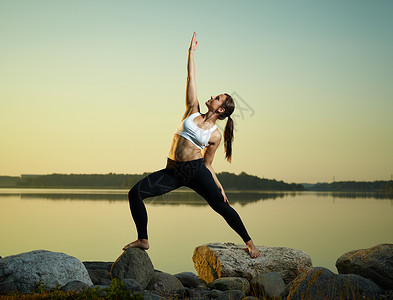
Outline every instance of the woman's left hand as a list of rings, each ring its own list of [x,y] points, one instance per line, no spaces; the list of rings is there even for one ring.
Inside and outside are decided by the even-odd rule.
[[[221,191],[222,196],[223,194],[224,202],[225,202],[229,204],[229,202],[224,190],[222,188]]]
[[[196,50],[197,46],[198,41],[197,43],[196,38],[196,34],[194,31],[193,35],[189,49],[189,51],[193,51],[192,52]]]

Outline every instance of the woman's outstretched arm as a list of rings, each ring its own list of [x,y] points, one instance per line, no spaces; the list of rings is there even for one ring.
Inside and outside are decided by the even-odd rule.
[[[192,110],[192,113],[199,111],[199,105],[197,97],[197,92],[195,80],[195,74],[194,53],[196,49],[197,45],[196,37],[196,33],[194,32],[188,52],[187,73],[186,99],[186,112],[184,117],[187,117]]]

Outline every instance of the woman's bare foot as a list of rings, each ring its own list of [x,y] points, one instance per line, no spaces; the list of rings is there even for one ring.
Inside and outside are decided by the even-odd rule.
[[[122,250],[127,250],[129,248],[139,248],[143,250],[148,250],[149,248],[149,243],[147,239],[139,239],[135,241],[124,246]]]
[[[250,256],[253,258],[256,258],[260,256],[260,252],[259,251],[254,244],[252,240],[251,240],[247,242],[246,243]]]

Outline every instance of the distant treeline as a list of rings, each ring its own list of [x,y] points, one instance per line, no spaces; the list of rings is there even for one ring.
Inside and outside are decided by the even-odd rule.
[[[20,177],[8,176],[0,176],[0,187],[15,187],[16,183],[21,179]]]
[[[318,183],[309,188],[309,190],[316,191],[386,191],[392,193],[393,191],[393,181],[377,181],[369,182],[347,181],[340,181],[342,182],[322,183]]]
[[[20,177],[4,176],[0,176],[0,187],[11,187],[58,188],[130,188],[141,179],[151,173],[135,174],[118,174],[110,173],[108,174],[68,174],[32,175],[23,175]],[[217,173],[218,178],[226,190],[248,190],[253,191],[260,190],[283,191],[300,191],[305,190],[303,184],[287,183],[271,179],[260,178],[243,172],[238,175],[226,172]],[[315,191],[360,191],[364,192],[373,191],[384,191],[393,193],[393,181],[376,181],[370,182],[348,181],[339,181],[341,182],[323,183],[319,183],[312,185],[306,184],[306,190]]]
[[[42,188],[61,187],[84,188],[130,188],[149,173],[137,174],[116,174],[110,173],[108,174],[68,174],[33,175],[17,177],[0,176],[0,186],[5,187],[37,187]],[[224,188],[228,190],[268,190],[291,191],[301,191],[305,188],[300,184],[291,183],[290,184],[272,179],[263,179],[256,176],[250,175],[243,172],[238,175],[226,172],[217,173],[217,176]]]

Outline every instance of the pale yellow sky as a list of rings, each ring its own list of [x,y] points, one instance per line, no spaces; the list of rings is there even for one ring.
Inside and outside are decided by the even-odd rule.
[[[140,173],[164,168],[172,136],[184,111],[187,48],[193,31],[197,32],[198,46],[196,57],[197,87],[202,112],[207,111],[203,103],[211,96],[224,92],[235,94],[238,106],[232,164],[225,162],[223,147],[219,148],[213,165],[216,171],[241,172],[291,182],[312,182],[338,180],[388,180],[393,172],[393,122],[391,117],[393,110],[393,36],[393,1],[333,1],[325,2],[307,1],[285,2],[258,1],[243,3],[224,1],[191,3],[186,1],[66,1],[19,1],[3,0],[0,4],[0,36],[2,43],[0,50],[0,128],[1,136],[0,159],[0,175],[64,173]]]

